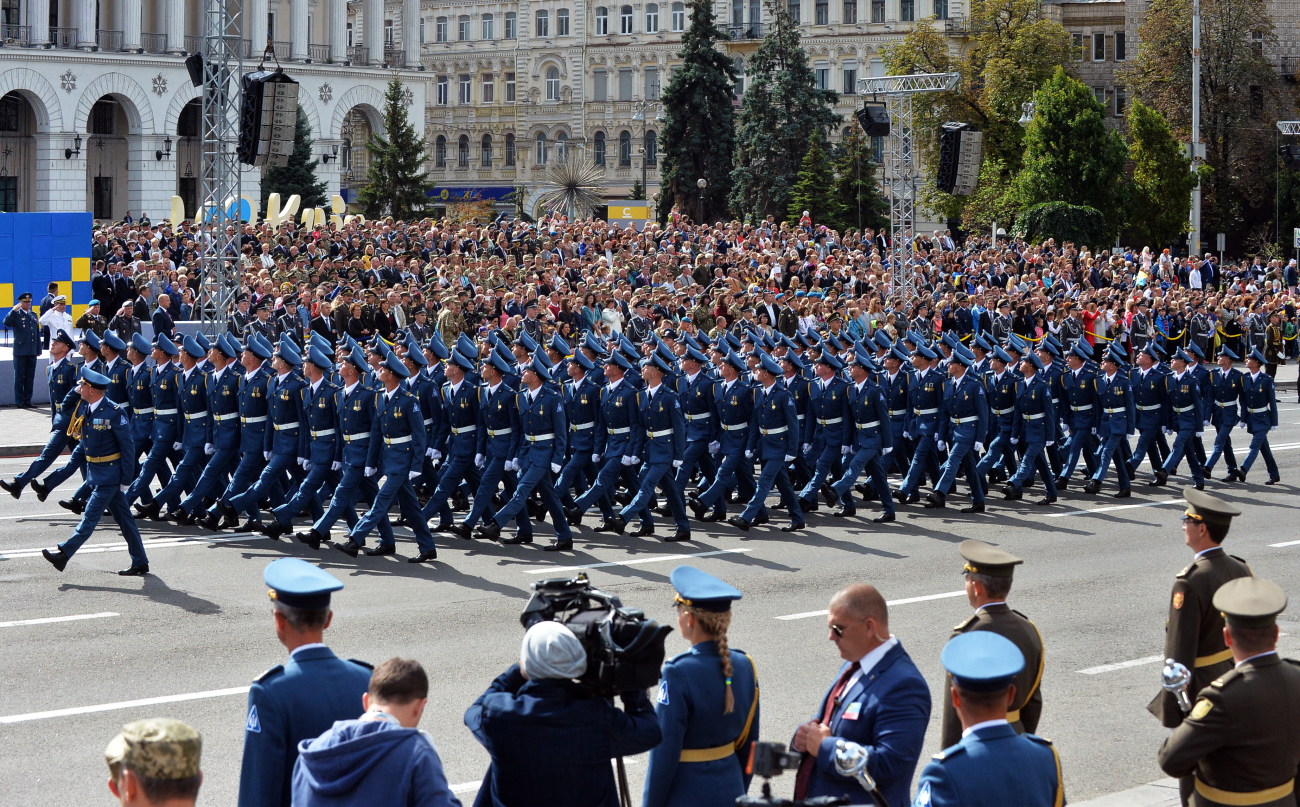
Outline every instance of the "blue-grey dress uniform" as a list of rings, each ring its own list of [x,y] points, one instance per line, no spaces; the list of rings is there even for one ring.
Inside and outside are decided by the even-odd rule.
[[[1090,449],[1094,439],[1094,431],[1097,427],[1099,404],[1094,374],[1087,366],[1077,370],[1069,370],[1062,378],[1064,393],[1062,404],[1065,408],[1060,414],[1068,430],[1068,452],[1060,477],[1068,481],[1082,457],[1089,472],[1093,469],[1093,453]],[[1076,350],[1091,352],[1091,346],[1076,342]]]
[[[78,369],[67,356],[55,363],[50,365],[47,369],[47,379],[51,405],[51,423],[57,418],[59,405],[76,384]]]
[[[1024,487],[1033,479],[1036,472],[1043,479],[1047,499],[1056,498],[1055,478],[1045,453],[1048,443],[1056,442],[1058,424],[1054,400],[1045,374],[1040,368],[1041,360],[1029,353],[1029,360],[1037,369],[1034,375],[1018,382],[1013,425],[1012,443],[1024,451],[1021,459],[1004,492],[1008,498],[1020,498]]]
[[[684,374],[678,378],[675,389],[685,420],[685,448],[682,458],[682,464],[675,472],[675,482],[680,494],[698,469],[704,479],[712,478],[716,473],[717,466],[709,449],[710,445],[718,441],[721,431],[715,409],[714,393],[716,379],[703,369],[692,378]],[[705,357],[698,353],[694,358],[704,361]]]
[[[793,399],[781,383],[777,382],[770,387],[756,387],[753,391],[753,423],[746,455],[760,462],[760,472],[755,482],[755,492],[738,518],[744,522],[751,524],[757,519],[765,520],[768,515],[764,500],[772,488],[776,487],[795,527],[801,527],[805,522],[797,495],[792,486],[786,465],[798,450],[798,422]]]
[[[467,375],[458,386],[446,381],[441,390],[443,417],[441,421],[443,431],[434,438],[444,456],[438,484],[424,508],[423,515],[426,521],[437,515],[439,528],[454,527],[453,515],[447,500],[466,482],[476,488],[479,481],[474,462],[478,445],[481,413],[478,407],[479,389]],[[450,359],[468,373],[474,363],[458,352]]]
[[[551,516],[556,531],[555,544],[572,545],[572,533],[552,480],[562,468],[566,451],[567,427],[560,395],[544,384],[535,391],[525,390],[516,394],[517,417],[520,430],[520,445],[515,461],[518,465],[518,480],[512,496],[491,518],[499,528],[513,519],[519,520],[519,535],[513,539],[506,539],[502,543],[526,543],[532,540],[531,522],[525,506],[533,491],[539,492],[543,504]],[[549,370],[540,359],[534,359],[533,369],[544,382],[549,378]]]
[[[473,528],[486,513],[505,474],[504,463],[517,457],[519,442],[518,407],[514,404],[517,389],[503,380],[494,388],[484,384],[479,387],[477,402],[480,412],[481,428],[476,432],[478,442],[475,461],[476,466],[480,466],[481,476],[470,511],[461,523],[463,527]]]
[[[600,401],[600,386],[588,370],[580,380],[569,379],[563,384],[562,393],[566,422],[569,430],[566,462],[556,482],[556,489],[566,507],[574,507],[573,489],[586,490],[596,472],[595,451],[599,430],[603,429]],[[575,362],[590,364],[590,360],[580,352],[573,357]]]
[[[284,474],[295,465],[300,454],[301,426],[303,420],[301,391],[304,381],[296,373],[288,372],[281,375],[273,375],[266,381],[267,417],[262,448],[264,461],[255,483],[227,498],[227,505],[237,512],[246,512],[253,522],[260,522],[259,502],[273,490],[278,490],[283,483]],[[282,344],[278,353],[293,367],[301,366],[301,359],[295,351]]]
[[[293,517],[307,510],[315,521],[323,512],[321,500],[323,488],[339,453],[340,438],[337,423],[337,394],[340,388],[323,378],[315,384],[306,384],[298,391],[302,398],[304,421],[301,431],[306,445],[302,458],[306,459],[306,475],[291,498],[273,509],[274,522],[283,528],[287,528]],[[312,360],[332,364],[317,348],[311,348]],[[277,527],[271,526],[269,530],[278,533]]]
[[[1165,425],[1168,402],[1164,375],[1158,364],[1144,371],[1139,368],[1131,378],[1137,416],[1138,439],[1134,445],[1128,470],[1130,477],[1134,476],[1138,466],[1144,457],[1149,460],[1151,468],[1160,468],[1161,462],[1158,444],[1163,435],[1162,430]]]
[[[265,463],[266,435],[268,428],[268,384],[273,374],[263,363],[255,371],[238,373],[237,397],[239,429],[239,460],[225,489],[208,515],[211,520],[224,510],[224,527],[234,527],[237,522],[237,511],[229,505],[230,500],[256,482]],[[251,338],[246,348],[264,361],[270,353],[260,341]]]
[[[636,394],[636,404],[639,410],[641,427],[633,436],[634,446],[631,453],[642,461],[635,497],[619,512],[624,521],[640,516],[642,532],[647,532],[653,528],[653,517],[649,504],[660,481],[683,463],[686,426],[679,400],[666,381],[653,389],[648,387]],[[690,530],[680,489],[674,482],[665,486],[666,498],[679,534]]]
[[[182,494],[192,490],[206,462],[205,448],[212,443],[212,419],[208,406],[209,398],[208,393],[207,374],[197,365],[187,371],[182,371],[177,378],[179,389],[179,406],[182,417],[181,431],[177,441],[183,453],[180,463],[176,466],[171,480],[156,494],[153,507],[157,509],[178,507]],[[189,347],[195,349],[194,357],[200,361],[203,354],[189,337]]]
[[[1226,462],[1230,479],[1235,477],[1238,465],[1231,442],[1231,431],[1239,423],[1239,401],[1242,395],[1242,372],[1234,368],[1214,370],[1211,375],[1212,410],[1210,414],[1211,424],[1217,431],[1212,451],[1204,465],[1204,472],[1208,478],[1221,456]],[[1226,354],[1235,359],[1235,355],[1230,353]]]
[[[1242,379],[1242,420],[1251,440],[1247,454],[1240,467],[1237,478],[1242,482],[1258,457],[1262,455],[1269,475],[1267,483],[1271,484],[1280,480],[1279,470],[1268,442],[1268,433],[1278,427],[1279,421],[1278,408],[1273,379],[1266,372],[1259,371],[1245,374]],[[1262,354],[1256,351],[1258,360],[1262,362]]]
[[[950,379],[945,385],[941,417],[938,430],[939,440],[949,445],[949,453],[934,491],[942,497],[952,492],[958,473],[964,471],[970,489],[973,506],[982,507],[984,500],[983,480],[977,470],[976,446],[989,431],[989,413],[982,380],[969,374],[969,363],[966,377]],[[956,354],[954,360],[969,362],[969,358]]]
[[[706,509],[711,511],[710,520],[720,520],[725,517],[728,490],[736,489],[741,499],[747,501],[752,498],[754,489],[753,464],[745,455],[749,442],[749,434],[753,427],[754,395],[752,386],[741,378],[730,382],[723,380],[716,381],[714,392],[716,417],[719,424],[718,452],[721,456],[716,476],[692,502],[697,517],[703,516]],[[743,363],[734,352],[726,359],[743,368]]]
[[[1131,484],[1122,447],[1135,429],[1136,419],[1136,407],[1127,375],[1121,370],[1120,357],[1110,354],[1103,361],[1115,363],[1115,372],[1111,374],[1102,373],[1096,380],[1100,413],[1098,436],[1102,443],[1096,471],[1085,488],[1085,492],[1096,492],[1104,481],[1110,465],[1114,463],[1120,496],[1130,492]]]
[[[133,438],[136,445],[137,461],[148,452],[151,445],[155,409],[152,394],[152,372],[146,361],[142,360],[139,364],[132,367],[128,376],[128,406],[131,412]],[[150,346],[141,335],[137,334],[146,349]],[[150,350],[145,350],[141,353],[147,356]]]
[[[336,461],[341,462],[341,475],[332,495],[329,506],[311,527],[319,541],[328,537],[333,526],[342,518],[350,529],[358,522],[355,506],[362,496],[373,498],[378,489],[372,477],[365,476],[365,468],[378,468],[381,442],[373,438],[377,409],[377,395],[359,379],[351,388],[339,388],[334,392],[338,435],[336,446]],[[382,519],[377,526],[381,542],[392,543],[390,523]],[[348,360],[364,368],[364,354],[356,349]]]
[[[1189,448],[1194,435],[1203,431],[1205,422],[1209,419],[1200,392],[1200,385],[1189,369],[1181,373],[1172,374],[1165,379],[1168,403],[1166,429],[1175,432],[1175,439],[1165,463],[1157,471],[1156,483],[1163,484],[1162,477],[1175,471],[1180,461],[1186,459],[1194,485],[1199,487],[1204,485],[1204,475],[1200,460]]]
[[[869,377],[860,384],[852,384],[845,391],[850,400],[848,445],[849,459],[840,478],[833,483],[833,491],[842,507],[839,515],[850,516],[855,510],[851,496],[853,486],[865,471],[868,481],[884,509],[883,521],[894,520],[895,506],[888,484],[885,457],[895,450],[894,431],[889,425],[888,408],[884,392],[876,382]]]
[[[989,432],[985,437],[986,452],[977,465],[980,475],[988,474],[993,469],[1011,465],[1014,455],[1010,441],[1014,423],[1015,401],[1018,378],[1008,367],[1001,373],[990,373],[983,376],[991,421]],[[1009,360],[1009,355],[1002,353],[1004,357]]]
[[[800,492],[800,497],[815,510],[815,497],[840,463],[845,449],[854,442],[850,413],[849,385],[839,376],[826,380],[818,379],[808,383],[808,406],[802,430],[802,442],[809,447],[808,458],[814,464],[811,477]],[[828,356],[818,359],[819,363],[827,363],[832,370],[838,371],[842,366],[837,358]]]
[[[139,574],[148,573],[148,560],[140,533],[122,490],[135,475],[135,452],[129,418],[126,408],[105,398],[93,404],[86,404],[70,423],[70,434],[79,438],[85,451],[87,480],[92,491],[81,519],[71,537],[57,547],[62,556],[62,563],[54,563],[60,570],[91,535],[107,509],[112,515],[127,543],[131,566],[124,573]],[[108,378],[93,371],[84,371],[82,382],[105,391],[110,383]]]
[[[748,791],[751,775],[745,772],[750,749],[760,738],[760,692],[753,660],[742,651],[730,648],[723,642],[711,640],[696,642],[690,649],[664,663],[655,709],[663,739],[650,753],[642,807],[729,807]],[[733,602],[742,598],[740,592],[719,579],[691,567],[677,567],[670,576],[681,608],[717,613],[730,611]],[[726,694],[729,689],[733,700],[730,711],[726,711]],[[723,653],[729,661],[729,668],[723,665]]]
[[[911,459],[906,475],[900,485],[899,492],[904,498],[913,500],[925,474],[938,479],[937,440],[943,402],[944,379],[931,367],[913,377],[908,393],[908,421],[905,437],[914,443]],[[918,351],[922,356],[932,359],[936,354],[926,346],[918,345]]]
[[[1059,756],[1049,740],[1028,733],[1021,735],[1004,719],[982,722],[955,744],[937,753],[922,770],[912,807],[1004,807],[1011,804],[1027,807],[1059,807],[1066,802]],[[970,631],[951,638],[940,656],[957,689],[972,692],[1005,692],[1025,665],[1024,656],[1010,639],[991,631]]]
[[[911,384],[915,380],[906,361],[907,357],[901,353],[895,355],[903,362],[898,372],[892,375],[884,372],[878,382],[885,396],[889,418],[889,424],[895,448],[886,464],[887,469],[905,473],[908,468],[908,463],[904,458],[909,456],[907,449],[912,443],[904,435],[908,428],[909,409],[908,402]]]
[[[635,455],[634,432],[642,429],[640,408],[636,405],[636,390],[625,376],[619,382],[602,387],[599,394],[602,420],[604,427],[597,435],[595,453],[603,462],[590,487],[575,500],[574,511],[583,514],[594,505],[599,506],[607,523],[616,516],[609,499],[622,473],[624,465]],[[620,361],[630,369],[631,364],[619,356]]]
[[[241,419],[239,392],[241,377],[237,364],[229,363],[218,373],[214,371],[209,377],[207,388],[209,409],[211,420],[211,443],[203,448],[208,459],[192,490],[180,504],[185,520],[192,520],[199,512],[206,500],[218,497],[227,486],[230,473],[238,465],[241,440]],[[229,334],[223,334],[219,339],[223,353],[232,359],[237,358],[240,351]]]
[[[155,476],[165,485],[171,481],[171,473],[167,461],[180,434],[178,369],[170,359],[178,354],[176,347],[165,335],[159,335],[155,341],[154,358],[160,360],[151,371],[150,383],[153,406],[153,425],[150,437],[150,446],[137,478],[132,484],[127,493],[128,502],[142,501],[149,502],[153,500],[150,486]]]
[[[4,326],[13,332],[12,350],[14,362],[14,387],[15,405],[25,407],[31,406],[34,377],[38,357],[42,351],[41,325],[35,313],[19,305],[12,308],[5,316]],[[25,292],[19,296],[19,301],[31,301],[31,294]]]
[[[354,719],[363,715],[362,696],[367,692],[372,667],[361,661],[341,659],[322,643],[296,648],[284,664],[272,667],[252,682],[249,691],[238,799],[239,807],[290,807],[292,772],[299,753],[299,742],[320,736],[337,721]],[[271,562],[263,574],[270,598],[292,607],[314,610],[329,608],[330,593],[343,588],[343,584],[324,571],[299,558],[285,558]]]
[[[0,479],[0,487],[7,491],[16,498],[20,497],[23,487],[37,481],[40,475],[55,462],[69,445],[75,445],[77,440],[69,434],[69,425],[72,419],[85,405],[74,386],[56,405],[56,415],[45,445],[37,459],[32,462],[26,470],[16,476],[12,483]],[[42,488],[34,487],[39,496],[42,492]],[[48,489],[44,489],[44,493],[48,496]]]

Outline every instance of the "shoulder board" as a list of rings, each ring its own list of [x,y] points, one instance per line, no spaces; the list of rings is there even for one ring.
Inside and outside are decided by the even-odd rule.
[[[966,748],[963,744],[957,743],[937,753],[933,756],[933,760],[941,762],[965,752]]]
[[[1186,567],[1176,575],[1176,579],[1185,579],[1196,566],[1200,559],[1198,559]]]
[[[284,669],[283,665],[275,665],[253,680],[257,683],[263,683],[272,678],[282,673]]]
[[[1032,733],[1026,733],[1022,736],[1025,738],[1043,745],[1050,746],[1054,745],[1049,738],[1041,737]]]
[[[1219,689],[1224,689],[1235,681],[1241,678],[1238,668],[1234,668],[1213,681],[1209,686]]]
[[[1249,564],[1244,558],[1234,555],[1228,555],[1232,558],[1245,565],[1249,568]]]
[[[1287,663],[1298,666],[1300,666],[1300,660],[1293,659],[1289,658],[1283,658],[1282,660]]]
[[[961,623],[960,623],[953,628],[954,632],[964,632],[975,625],[978,618],[978,614],[972,614],[968,619]]]
[[[352,663],[356,664],[367,669],[373,670],[375,666],[370,663],[360,660],[351,658],[347,660]]]

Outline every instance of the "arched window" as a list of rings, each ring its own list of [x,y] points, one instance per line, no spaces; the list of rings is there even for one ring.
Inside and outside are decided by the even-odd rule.
[[[736,55],[733,59],[733,64],[737,77],[735,85],[735,96],[738,98],[743,96],[745,87],[745,64],[742,56]]]
[[[568,9],[559,9],[556,13],[556,36],[566,36],[570,35],[570,13]]]
[[[517,17],[516,12],[505,12],[504,23],[504,39],[517,39]]]
[[[683,2],[673,2],[671,5],[671,11],[670,30],[673,32],[682,32],[685,28],[685,7]]]
[[[545,96],[547,101],[558,101],[560,98],[560,74],[558,68],[554,67],[549,67],[545,74]]]
[[[652,130],[648,130],[645,134],[644,145],[646,166],[657,166],[657,136],[656,132]]]
[[[566,133],[560,132],[557,136],[555,154],[557,161],[564,162],[567,160],[567,141],[568,137]]]
[[[630,131],[625,130],[620,133],[619,139],[618,167],[630,167],[632,159],[632,136]]]
[[[481,165],[485,168],[491,168],[493,165],[493,140],[491,134],[484,134],[481,139]]]
[[[656,34],[659,30],[659,6],[655,3],[651,3],[646,6],[645,34]]]
[[[593,163],[598,166],[602,166],[606,165],[606,134],[602,131],[597,131],[594,136],[593,149]]]
[[[447,156],[447,142],[446,137],[442,135],[438,135],[435,141],[435,166],[439,168],[445,168]]]
[[[595,31],[596,35],[607,35],[609,32],[609,26],[608,9],[605,7],[596,7],[594,13]]]
[[[541,166],[547,164],[548,152],[548,142],[545,134],[540,132],[536,134],[535,143],[535,164]]]
[[[537,10],[535,17],[535,26],[534,35],[543,38],[550,36],[549,17],[549,12],[546,10]]]
[[[466,135],[460,135],[458,142],[458,153],[457,164],[459,168],[468,168],[469,164],[469,137]]]
[[[620,34],[629,34],[633,33],[634,21],[634,14],[632,5],[624,5],[620,7]]]
[[[513,167],[516,163],[516,139],[514,133],[507,133],[505,139],[505,147],[504,164],[508,167]]]
[[[458,41],[468,41],[472,38],[471,27],[471,19],[469,15],[460,15],[458,18]]]

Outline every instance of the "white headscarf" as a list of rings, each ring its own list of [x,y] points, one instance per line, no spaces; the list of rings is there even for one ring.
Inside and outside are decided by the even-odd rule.
[[[520,656],[520,667],[529,680],[547,679],[576,679],[586,671],[587,665],[586,653],[577,637],[566,627],[558,622],[544,621],[536,624],[528,629],[523,640]]]

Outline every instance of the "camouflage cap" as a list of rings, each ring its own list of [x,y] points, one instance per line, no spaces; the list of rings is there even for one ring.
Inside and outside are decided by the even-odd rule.
[[[191,778],[200,774],[201,736],[194,728],[178,720],[167,718],[150,718],[126,724],[118,735],[106,747],[104,754],[110,768],[119,764],[139,775],[155,779],[172,780]]]

